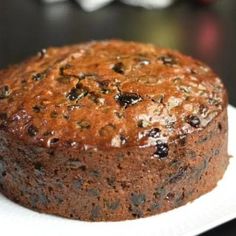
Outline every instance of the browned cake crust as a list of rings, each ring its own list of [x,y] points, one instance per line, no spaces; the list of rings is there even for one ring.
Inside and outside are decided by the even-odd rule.
[[[76,219],[92,221],[115,221],[148,216],[175,208],[195,199],[215,187],[219,179],[221,179],[228,164],[227,145],[227,97],[226,92],[219,78],[205,64],[172,50],[164,49],[150,45],[114,40],[110,41],[94,42],[66,47],[44,50],[27,61],[0,72],[0,191],[14,201],[38,211]]]

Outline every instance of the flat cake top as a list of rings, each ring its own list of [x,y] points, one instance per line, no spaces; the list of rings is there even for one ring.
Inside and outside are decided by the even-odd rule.
[[[137,146],[144,147],[160,144],[164,153],[156,153],[160,156],[165,155],[166,143],[180,135],[204,128],[216,115],[226,107],[227,100],[225,90],[220,80],[209,67],[202,63],[172,50],[159,48],[153,45],[115,40],[81,44],[59,48],[50,48],[42,51],[30,59],[0,72],[0,128],[6,130],[27,143],[36,143],[41,146],[54,147],[68,145],[75,148],[116,148]]]

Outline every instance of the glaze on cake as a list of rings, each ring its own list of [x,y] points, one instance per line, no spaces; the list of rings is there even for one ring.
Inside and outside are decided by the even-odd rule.
[[[12,66],[0,72],[0,191],[10,199],[36,211],[89,221],[116,221],[149,216],[175,208],[195,199],[214,188],[223,175],[228,164],[227,143],[227,94],[221,81],[213,71],[203,63],[172,50],[160,48],[153,45],[115,40],[93,42],[44,50],[20,64]]]

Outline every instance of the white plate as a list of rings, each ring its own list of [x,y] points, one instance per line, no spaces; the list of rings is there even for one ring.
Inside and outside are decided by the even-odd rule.
[[[236,158],[231,158],[229,166],[224,177],[219,183],[217,187],[212,191],[199,198],[193,202],[186,205],[162,214],[142,219],[121,222],[97,223],[91,223],[65,219],[58,217],[38,213],[24,208],[14,203],[0,195],[0,227],[1,235],[13,235],[36,236],[65,236],[70,235],[115,236],[122,235],[137,236],[145,235],[149,236],[158,235],[162,236],[169,235],[183,236],[199,234],[209,229],[232,219],[236,218],[236,190],[235,186],[236,172]],[[236,157],[236,143],[234,143],[236,139],[236,109],[229,105],[229,153]]]

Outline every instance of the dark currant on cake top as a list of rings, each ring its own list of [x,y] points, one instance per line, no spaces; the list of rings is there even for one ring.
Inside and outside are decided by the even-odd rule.
[[[157,59],[163,62],[163,64],[168,65],[173,65],[177,63],[176,58],[175,60],[174,56],[169,55],[165,55],[160,57]]]
[[[158,140],[156,146],[156,150],[154,154],[154,156],[161,159],[167,157],[168,155],[169,148],[167,143],[164,142],[160,140]]]
[[[141,101],[142,100],[141,96],[135,93],[123,92],[122,93],[115,96],[116,101],[122,106],[126,107],[129,106],[133,105]]]
[[[37,73],[32,75],[32,79],[35,81],[39,81],[43,80],[45,76],[45,72],[41,72],[43,73]]]
[[[115,72],[120,74],[124,74],[124,64],[121,62],[116,63],[112,68],[114,72],[115,70]]]
[[[189,116],[187,117],[187,121],[192,127],[197,128],[199,127],[201,123],[200,119],[196,116],[194,115]]]
[[[28,128],[28,134],[33,137],[34,136],[36,136],[39,131],[38,128],[33,125],[30,125]]]
[[[72,88],[68,95],[67,94],[68,99],[72,101],[81,99],[81,98],[85,97],[88,93],[88,91],[86,89],[82,88]]]
[[[8,97],[9,97],[10,93],[10,90],[8,85],[3,85],[5,86],[0,87],[0,99],[4,99]]]
[[[160,137],[161,130],[158,128],[153,128],[153,130],[152,128],[148,134],[149,137],[156,138]]]

